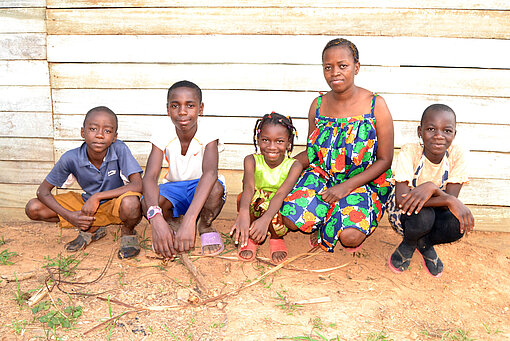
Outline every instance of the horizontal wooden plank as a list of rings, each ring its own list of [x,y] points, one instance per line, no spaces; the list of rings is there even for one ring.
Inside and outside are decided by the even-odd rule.
[[[42,137],[53,138],[53,120],[51,112],[0,112],[0,137]]]
[[[46,59],[46,35],[39,33],[19,33],[17,34],[0,34],[0,60],[24,59],[35,60],[41,60]]]
[[[9,184],[0,184],[0,207],[20,207],[18,208],[25,207],[26,203],[32,198],[36,196],[36,192],[38,185]]]
[[[0,73],[2,76],[0,79],[0,85],[7,85],[11,86],[16,85],[37,85],[35,86],[49,85],[49,76],[48,65],[46,61],[21,60],[21,61],[15,60],[17,61],[0,61]]]
[[[469,150],[482,151],[510,152],[510,144],[506,143],[506,137],[510,135],[510,125],[498,125],[457,123],[457,142]],[[251,144],[253,136],[253,128],[257,118],[231,117],[204,117],[200,120],[209,127],[220,132],[220,136],[224,136],[224,143]],[[166,116],[152,116],[124,115],[119,117],[119,139],[127,141],[149,141],[153,127],[171,123]],[[54,115],[55,139],[78,139],[83,120],[83,115]],[[395,121],[395,144],[398,148],[403,144],[417,141],[417,130],[418,122],[406,121]],[[297,145],[305,145],[308,131],[308,120],[300,118],[295,118],[294,123],[298,131]]]
[[[45,22],[46,12],[45,8],[0,8],[0,33],[46,33],[46,27]]]
[[[318,91],[327,89],[320,65],[307,65],[211,64],[56,64],[51,64],[51,83],[54,88],[167,88],[170,84],[183,79],[191,79],[205,89],[274,90]],[[506,89],[510,87],[510,70],[500,70],[448,68],[400,67],[384,67],[368,66],[362,68],[356,79],[358,85],[375,91],[388,93],[442,95],[483,96],[500,96],[505,98],[508,94]]]
[[[296,118],[306,118],[312,100],[319,94],[315,92],[263,91],[228,90],[203,90],[204,113],[208,116],[222,116],[259,117],[264,114],[274,111]],[[85,114],[90,108],[101,105],[106,105],[119,115],[166,115],[166,89],[55,89],[52,93],[55,114]],[[510,97],[484,97],[389,94],[378,92],[385,98],[394,120],[408,120],[419,121],[424,109],[432,103],[445,103],[454,109],[457,115],[457,122],[510,124],[510,115],[505,114],[510,106]],[[0,104],[2,90],[0,86]]]
[[[20,112],[37,111],[46,112],[52,110],[51,99],[51,94],[49,85],[47,86],[0,86],[0,111],[22,111]]]
[[[27,184],[38,185],[44,180],[46,176],[54,166],[53,162],[16,161],[15,161],[0,161],[0,169],[2,170],[0,173],[0,183],[23,184]]]
[[[134,36],[124,35],[51,35],[48,38],[48,61],[52,62],[141,63],[230,63],[317,64],[321,62],[321,51],[332,36],[324,36],[248,35],[189,35],[185,36],[163,35]],[[396,66],[401,65],[500,68],[510,68],[510,63],[503,53],[487,53],[487,51],[504,51],[510,49],[510,41],[494,39],[474,39],[415,37],[345,36],[355,43],[360,53],[360,61],[362,65],[373,65]],[[176,54],[173,46],[188,46]],[[103,51],[98,55],[97,50]]]
[[[419,36],[470,38],[487,38],[506,39],[510,30],[507,12],[495,10],[488,11],[468,10],[369,8],[273,8],[269,11],[265,8],[246,8],[232,7],[230,8],[167,8],[97,9],[93,11],[84,9],[48,9],[47,14],[47,26],[49,34],[291,34],[303,34],[330,35],[348,31],[350,35]]]
[[[118,0],[114,1],[104,0],[47,0],[48,8],[93,8],[97,7],[101,8],[108,7],[352,7],[409,8],[437,8],[441,9],[445,8],[460,9],[510,9],[510,5],[507,2],[499,0],[493,0],[481,2],[478,0],[450,0],[446,2],[438,0],[390,0],[373,2],[369,0],[349,0],[340,2],[335,0],[320,0],[311,2],[304,0],[282,0],[278,1],[270,0],[224,0],[211,2],[207,0]],[[10,0],[7,2],[22,2],[31,0]]]
[[[0,137],[0,160],[5,161],[54,161],[54,155],[53,141],[52,139],[36,138],[3,137],[2,137]]]
[[[3,0],[0,4],[0,8],[8,8],[27,7],[46,7],[46,0]]]

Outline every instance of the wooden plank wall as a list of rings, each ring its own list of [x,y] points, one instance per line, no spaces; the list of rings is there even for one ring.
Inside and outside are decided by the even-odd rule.
[[[0,188],[6,193],[21,184],[27,189],[16,202],[0,199],[0,206],[19,205],[34,193],[28,190],[41,180],[44,174],[64,151],[80,144],[79,129],[85,112],[95,105],[107,105],[119,115],[119,137],[127,142],[140,163],[144,166],[150,147],[148,141],[152,127],[160,122],[165,113],[166,88],[180,79],[191,79],[204,89],[205,116],[202,123],[224,132],[226,149],[220,156],[220,167],[227,176],[230,196],[223,215],[232,217],[234,213],[234,196],[241,190],[242,156],[252,152],[252,129],[256,117],[274,110],[294,117],[299,130],[298,151],[303,149],[306,137],[306,116],[310,103],[319,91],[328,90],[321,71],[321,52],[326,42],[338,35],[350,39],[358,46],[362,67],[356,83],[384,96],[395,119],[396,151],[404,143],[416,140],[416,126],[424,107],[436,102],[447,103],[458,113],[458,141],[472,151],[471,183],[461,193],[462,199],[473,207],[480,229],[510,231],[510,205],[507,199],[510,188],[510,145],[505,138],[510,135],[509,95],[510,81],[510,3],[506,1],[414,0],[352,1],[255,0],[223,0],[212,2],[201,0],[121,0],[109,1],[87,0],[7,0],[12,5],[0,9],[0,45],[10,47],[0,52],[0,73],[8,75],[0,80],[0,101],[3,126],[0,137],[1,163],[8,171],[0,176]],[[19,168],[36,170],[20,176]],[[48,91],[48,75],[51,83],[51,97]],[[29,99],[21,97],[30,89]],[[27,155],[34,148],[41,152]],[[34,107],[44,101],[45,107]]]
[[[28,198],[33,197],[37,186],[54,164],[53,121],[48,63],[46,56],[46,0],[22,0],[14,1],[8,0],[0,4],[0,200],[0,207],[24,207]]]

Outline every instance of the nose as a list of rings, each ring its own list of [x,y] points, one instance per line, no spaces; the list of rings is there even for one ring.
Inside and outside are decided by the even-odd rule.
[[[96,138],[104,138],[104,133],[102,129],[97,129],[96,134]]]
[[[186,115],[187,115],[187,111],[186,106],[182,106],[179,111],[179,115],[183,116]]]

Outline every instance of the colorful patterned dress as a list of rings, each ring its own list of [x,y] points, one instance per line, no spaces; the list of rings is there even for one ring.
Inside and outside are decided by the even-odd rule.
[[[346,228],[355,228],[367,235],[374,230],[383,214],[385,204],[391,190],[391,170],[388,170],[372,182],[357,188],[348,195],[332,205],[324,202],[318,193],[322,190],[343,182],[362,172],[372,165],[376,161],[377,141],[374,112],[376,93],[372,100],[370,113],[346,118],[332,118],[319,115],[322,95],[317,100],[315,123],[316,127],[309,139],[307,145],[307,152],[310,165],[301,175],[293,190],[284,201],[281,210],[282,215],[290,219],[301,231],[309,233],[319,228],[318,243],[326,250],[332,253],[341,232]]]

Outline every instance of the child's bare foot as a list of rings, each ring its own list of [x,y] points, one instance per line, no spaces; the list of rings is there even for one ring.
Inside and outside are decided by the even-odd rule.
[[[248,261],[253,261],[256,257],[256,253],[258,245],[253,240],[249,239],[247,245],[243,247],[240,248],[238,252],[238,258],[243,261],[250,262]]]
[[[271,238],[270,241],[270,249],[271,257],[273,264],[278,264],[282,262],[286,259],[287,259],[288,253],[285,243],[283,239],[284,238]]]

